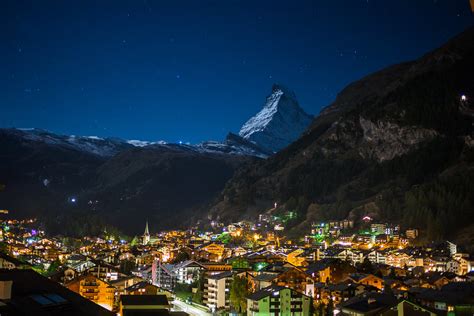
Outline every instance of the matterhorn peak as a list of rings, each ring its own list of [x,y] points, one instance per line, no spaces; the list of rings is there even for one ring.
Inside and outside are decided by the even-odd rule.
[[[281,93],[288,97],[294,99],[296,102],[296,94],[292,91],[283,85],[276,83],[272,85],[272,93]]]
[[[272,92],[266,99],[266,101],[261,111],[247,121],[242,127],[239,133],[241,137],[254,143],[265,150],[272,152],[276,152],[282,149],[300,137],[312,121],[313,117],[309,115],[299,106],[295,93],[279,83],[272,86]]]

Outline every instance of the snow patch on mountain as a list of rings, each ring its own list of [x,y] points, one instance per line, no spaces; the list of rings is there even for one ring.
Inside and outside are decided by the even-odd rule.
[[[163,145],[167,144],[167,142],[163,141],[152,142],[152,141],[133,140],[127,140],[126,142],[131,145],[135,146],[136,147],[144,147],[152,145],[158,145],[156,144]]]
[[[269,153],[261,150],[256,145],[245,140],[236,135],[228,136],[226,140],[222,142],[212,141],[203,142],[199,144],[193,145],[185,143],[169,143],[161,140],[157,141],[125,140],[117,138],[102,138],[94,136],[59,135],[45,130],[32,128],[34,129],[0,129],[0,135],[2,132],[14,135],[24,141],[26,145],[31,144],[46,144],[50,146],[56,146],[61,148],[70,149],[106,158],[111,157],[125,150],[131,149],[135,147],[155,149],[161,149],[187,151],[201,153],[240,155],[254,156],[264,158],[268,157]]]

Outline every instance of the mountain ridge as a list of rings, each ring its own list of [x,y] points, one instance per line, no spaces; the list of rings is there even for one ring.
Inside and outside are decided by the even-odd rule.
[[[222,189],[227,181],[240,166],[255,160],[265,159],[274,153],[238,135],[231,133],[222,141],[207,141],[196,144],[169,143],[162,141],[155,142],[91,136],[59,135],[43,129],[21,129],[8,128],[0,130],[0,141],[3,151],[0,155],[0,188],[5,188],[0,194],[0,208],[12,210],[12,216],[22,217],[40,215],[51,232],[72,234],[97,232],[101,225],[115,225],[129,234],[140,230],[145,218],[159,221],[158,229],[172,228],[178,221],[182,225],[190,222],[194,211],[199,210],[213,199]],[[25,189],[28,193],[29,199],[24,199]],[[87,224],[81,223],[83,218],[88,218]],[[69,213],[77,215],[67,217]],[[103,219],[109,219],[106,224]]]

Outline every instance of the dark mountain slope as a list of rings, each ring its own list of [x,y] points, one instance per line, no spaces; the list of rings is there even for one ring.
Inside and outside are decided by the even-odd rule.
[[[438,49],[415,61],[393,66],[368,76],[348,86],[337,97],[334,103],[324,109],[300,139],[268,160],[259,162],[240,170],[229,182],[212,209],[214,216],[231,219],[254,216],[267,210],[277,201],[281,207],[274,212],[291,209],[298,211],[298,218],[292,225],[302,228],[313,220],[350,217],[359,220],[362,214],[368,213],[381,220],[392,219],[403,220],[404,225],[415,225],[431,230],[430,238],[451,237],[457,233],[452,229],[443,230],[435,227],[440,225],[437,214],[445,212],[452,217],[462,214],[474,218],[473,193],[465,189],[473,172],[473,143],[474,55],[474,29],[471,28]],[[423,212],[439,223],[417,222],[411,218]],[[446,199],[463,199],[458,209],[445,209]],[[432,190],[443,191],[435,201],[435,195],[425,199],[419,196]],[[469,223],[464,221],[459,224],[465,226]]]
[[[159,229],[182,227],[193,224],[190,217],[195,217],[202,206],[217,195],[238,166],[255,158],[243,156],[218,154],[205,154],[192,151],[184,151],[180,148],[173,149],[167,148],[144,148],[124,152],[114,157],[98,168],[95,186],[88,191],[86,195],[87,200],[98,201],[94,206],[97,211],[105,211],[109,217],[109,222],[128,231],[135,231],[142,228],[145,219],[148,219],[154,230]]]
[[[141,231],[147,218],[150,222],[150,226],[155,230],[190,224],[190,216],[217,195],[239,165],[258,158],[242,155],[221,153],[191,146],[167,144],[163,145],[157,144],[141,148],[132,146],[123,142],[82,138],[78,139],[40,131],[27,132],[9,129],[0,129],[0,209],[8,209],[12,218],[36,217],[45,222],[49,232],[76,235],[98,233],[107,225],[112,225],[129,234],[134,234]],[[101,153],[115,153],[110,156]]]

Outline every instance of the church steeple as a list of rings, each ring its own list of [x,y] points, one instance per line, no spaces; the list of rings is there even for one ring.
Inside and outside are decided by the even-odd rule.
[[[144,235],[151,235],[149,233],[148,222],[149,221],[146,221],[146,225]]]
[[[148,244],[150,240],[150,236],[148,224],[148,221],[146,221],[145,231],[143,237],[143,245],[147,245]]]

